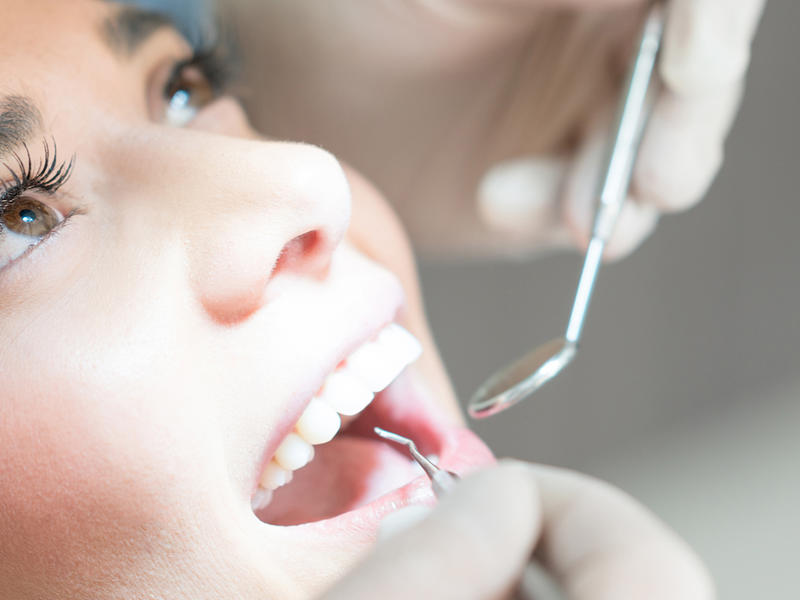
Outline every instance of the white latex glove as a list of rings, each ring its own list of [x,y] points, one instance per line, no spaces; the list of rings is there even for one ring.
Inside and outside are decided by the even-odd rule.
[[[683,210],[695,204],[704,196],[722,163],[724,142],[739,104],[750,55],[750,45],[766,0],[671,0],[660,65],[660,74],[664,84],[644,136],[632,180],[630,196],[623,209],[606,253],[607,258],[620,257],[632,251],[651,233],[661,213]],[[596,197],[596,182],[606,148],[612,116],[608,110],[586,136],[574,156],[529,156],[499,164],[487,173],[479,190],[479,207],[484,220],[495,230],[518,236],[536,228],[546,214],[552,214],[552,204],[561,202],[559,222],[553,223],[552,241],[585,247],[590,236]]]
[[[364,173],[393,203],[418,248],[439,254],[528,256],[542,248],[585,247],[594,211],[595,179],[629,51],[649,2],[645,0],[340,0],[324,8],[312,0],[226,0],[238,22],[244,51],[249,107],[257,126],[273,137],[317,142]],[[686,208],[702,197],[720,165],[723,143],[740,98],[752,37],[765,0],[671,0],[661,65],[664,87],[645,136],[632,184],[632,199],[623,210],[608,253],[617,257],[634,249],[652,230],[660,213]]]
[[[377,549],[324,596],[322,600],[408,600],[414,598],[437,600],[490,600],[510,597],[532,552],[560,584],[571,600],[709,600],[715,595],[707,573],[692,551],[657,519],[628,496],[602,482],[569,471],[504,460],[498,466],[467,477],[426,519],[378,545]]]

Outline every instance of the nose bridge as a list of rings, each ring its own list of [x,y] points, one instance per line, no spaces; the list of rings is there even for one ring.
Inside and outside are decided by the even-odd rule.
[[[181,218],[176,219],[187,255],[188,275],[197,297],[210,317],[218,322],[233,323],[246,318],[263,304],[269,280],[279,271],[292,270],[312,278],[326,271],[332,253],[345,234],[350,217],[350,190],[339,162],[323,149],[305,144],[248,140],[182,131],[160,154],[159,172],[169,174],[158,192],[160,204]]]

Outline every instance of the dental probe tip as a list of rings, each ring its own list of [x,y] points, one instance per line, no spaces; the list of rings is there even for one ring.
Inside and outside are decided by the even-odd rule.
[[[450,490],[459,479],[457,475],[439,467],[422,454],[417,448],[415,443],[411,439],[375,426],[373,431],[379,436],[390,441],[404,445],[408,448],[412,457],[422,468],[431,481],[433,490],[436,497],[440,497]]]
[[[381,437],[388,440],[405,445],[410,446],[415,446],[414,442],[408,438],[399,435],[388,431],[383,429],[379,427],[374,427],[374,432]]]

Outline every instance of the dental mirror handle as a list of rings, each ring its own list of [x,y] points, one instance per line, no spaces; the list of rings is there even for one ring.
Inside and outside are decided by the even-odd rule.
[[[654,102],[654,95],[650,89],[664,29],[664,8],[661,2],[655,2],[651,7],[642,31],[636,51],[636,58],[630,69],[625,89],[618,110],[615,134],[609,149],[604,176],[599,188],[599,202],[595,216],[591,240],[588,246],[565,336],[566,341],[576,345],[581,334],[605,246],[613,231],[627,194],[645,123]]]

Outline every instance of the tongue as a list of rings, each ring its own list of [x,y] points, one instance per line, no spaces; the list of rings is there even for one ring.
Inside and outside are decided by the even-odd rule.
[[[291,483],[278,489],[268,507],[258,514],[259,518],[268,523],[278,525],[294,525],[329,518],[359,507],[420,476],[422,471],[414,462],[383,442],[364,438],[341,435],[330,442],[315,448],[316,455],[310,464],[295,472]]]

